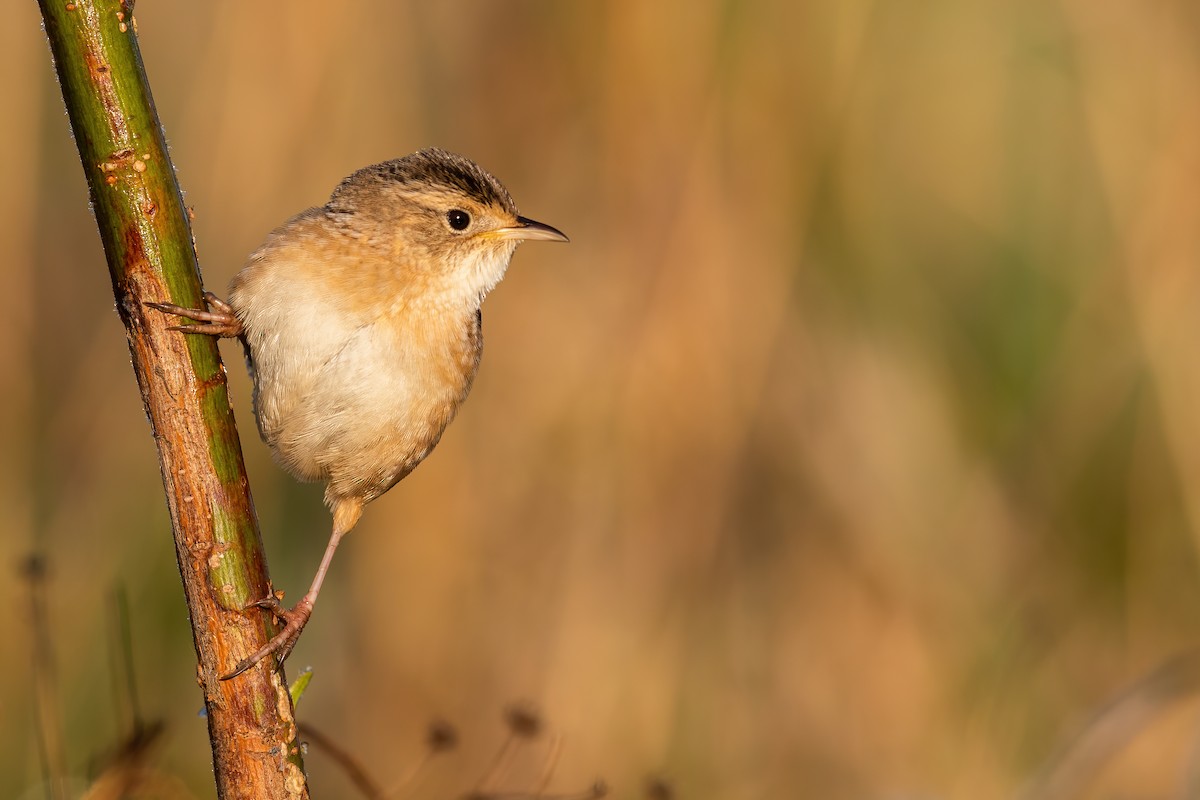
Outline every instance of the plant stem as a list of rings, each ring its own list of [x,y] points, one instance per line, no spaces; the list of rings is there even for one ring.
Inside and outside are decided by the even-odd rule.
[[[272,627],[263,614],[240,611],[247,603],[269,595],[270,584],[219,353],[213,338],[168,331],[169,319],[143,305],[150,300],[201,308],[201,285],[188,217],[155,110],[138,48],[132,5],[115,0],[38,0],[108,262],[119,314],[125,326],[134,368],[157,447],[179,565],[192,624],[213,754],[219,798],[306,798],[308,794],[297,744],[293,710],[282,670],[273,669],[269,659],[235,680],[222,682],[217,677],[266,642]]]

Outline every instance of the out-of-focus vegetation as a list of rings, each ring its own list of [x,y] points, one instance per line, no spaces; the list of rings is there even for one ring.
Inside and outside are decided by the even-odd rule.
[[[525,213],[568,231],[572,245],[523,248],[485,309],[488,350],[473,395],[431,460],[370,509],[342,552],[290,668],[315,667],[300,717],[353,753],[387,786],[419,759],[430,720],[454,721],[461,745],[429,766],[408,796],[452,796],[486,773],[504,734],[500,710],[519,699],[542,711],[548,733],[520,754],[506,779],[515,787],[536,785],[552,732],[564,737],[550,788],[581,789],[602,775],[618,797],[640,797],[648,776],[662,776],[680,797],[1010,797],[1027,785],[1109,699],[1200,639],[1197,562],[1200,468],[1200,20],[1191,2],[939,2],[922,4],[589,0],[263,4],[222,2],[139,4],[142,51],[188,200],[208,285],[218,293],[270,228],[316,203],[350,170],[434,144],[471,155],[507,184]],[[42,798],[35,672],[54,686],[66,764],[76,786],[129,727],[113,595],[127,591],[140,710],[168,723],[155,768],[203,798],[213,791],[190,640],[154,457],[34,4],[20,3],[0,30],[3,100],[0,256],[3,260],[0,419],[0,797]],[[316,486],[295,486],[256,439],[239,349],[225,350],[275,582],[298,598],[318,560],[330,524]],[[1130,743],[1089,764],[1095,796],[1166,796],[1197,766],[1197,705],[1184,687],[1115,734]],[[35,622],[18,565],[34,550],[49,564],[46,617]],[[354,797],[347,777],[318,752],[308,758],[315,796]],[[33,664],[34,624],[49,630],[56,668]]]

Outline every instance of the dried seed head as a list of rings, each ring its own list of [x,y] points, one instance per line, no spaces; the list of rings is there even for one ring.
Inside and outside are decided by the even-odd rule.
[[[509,707],[504,714],[504,720],[513,735],[520,738],[534,738],[539,735],[542,729],[542,721],[536,710],[527,705],[515,705]]]
[[[426,737],[426,743],[432,753],[437,753],[452,750],[458,745],[458,735],[456,729],[449,723],[443,720],[435,720],[429,724]]]
[[[673,800],[675,794],[671,786],[667,782],[660,778],[651,778],[646,785],[646,796],[648,800]]]
[[[32,582],[43,580],[46,576],[48,570],[46,561],[43,555],[39,553],[32,553],[22,561],[20,568],[22,575],[28,580]]]

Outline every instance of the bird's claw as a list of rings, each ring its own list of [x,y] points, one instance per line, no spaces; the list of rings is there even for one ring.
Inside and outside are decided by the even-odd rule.
[[[281,665],[289,656],[311,616],[313,603],[307,596],[291,609],[283,608],[278,598],[272,595],[249,604],[246,608],[259,608],[270,611],[272,615],[285,622],[284,628],[262,647],[236,664],[233,670],[224,675],[220,676],[220,680],[229,680],[245,672],[268,656],[275,655],[276,665]]]
[[[170,330],[223,337],[235,337],[242,334],[243,326],[230,306],[210,291],[204,293],[204,301],[210,310],[192,309],[169,303],[147,302],[144,304],[161,312],[199,321],[195,324],[169,326]]]

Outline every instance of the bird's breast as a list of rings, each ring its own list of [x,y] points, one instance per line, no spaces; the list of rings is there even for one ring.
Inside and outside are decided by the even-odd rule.
[[[327,480],[333,495],[369,499],[377,496],[421,461],[435,445],[469,390],[482,352],[477,303],[449,303],[429,293],[419,282],[397,279],[406,272],[404,265],[368,256],[332,235],[320,210],[313,209],[289,221],[256,252],[231,285],[230,301],[243,324],[253,366],[256,416],[262,436],[284,467],[301,480]],[[393,282],[385,285],[378,278],[390,274]]]
[[[382,318],[348,332],[343,341],[332,347],[326,340],[329,328],[312,337],[313,344],[327,351],[325,357],[298,356],[305,332],[294,331],[296,338],[286,343],[276,338],[261,340],[256,352],[251,339],[258,386],[256,407],[264,437],[283,465],[303,480],[327,480],[332,496],[351,496],[370,501],[413,469],[434,448],[471,387],[481,354],[481,339],[476,315],[449,325],[447,320],[409,317]]]

